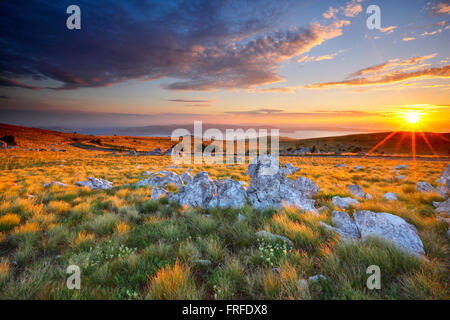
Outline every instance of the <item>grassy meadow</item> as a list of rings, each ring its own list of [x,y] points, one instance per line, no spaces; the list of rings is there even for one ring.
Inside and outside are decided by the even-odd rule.
[[[172,164],[169,156],[131,156],[70,148],[65,152],[6,150],[0,152],[0,299],[445,299],[449,297],[449,243],[446,223],[436,219],[432,202],[443,200],[438,194],[423,194],[415,191],[416,181],[426,181],[433,184],[448,163],[431,161],[401,162],[393,160],[280,157],[282,163],[290,162],[301,169],[291,177],[304,176],[313,180],[322,189],[315,197],[321,215],[313,216],[292,208],[257,210],[249,206],[239,209],[195,209],[182,207],[163,198],[150,200],[151,187],[137,188],[132,184],[145,178],[143,171],[168,170],[181,173],[192,167],[192,174],[205,170],[214,179],[231,179],[249,182],[245,165],[186,165],[168,169]],[[417,227],[426,252],[426,260],[405,254],[388,243],[374,239],[366,242],[342,244],[337,236],[318,224],[321,220],[330,224],[333,208],[331,198],[336,195],[348,197],[347,185],[356,183],[373,196],[373,200],[361,200],[360,208],[351,208],[348,213],[361,209],[396,214]],[[95,191],[73,185],[90,176],[106,179],[114,183],[114,189]],[[368,265],[379,265],[381,270],[381,290],[369,290],[366,286]],[[81,290],[69,290],[66,286],[68,265],[78,265],[81,270]],[[293,249],[284,243],[256,239],[255,232],[265,230],[288,237],[294,244]],[[387,192],[396,192],[400,201],[386,201],[381,196]],[[307,284],[301,280],[320,274],[327,278]],[[65,187],[53,186],[46,188],[42,184],[57,180],[69,186]],[[393,172],[393,166],[406,162],[411,169]],[[354,165],[365,165],[365,170],[353,170]],[[348,164],[348,168],[335,168],[336,163]],[[407,176],[402,182],[394,179],[399,174]],[[175,186],[169,186],[170,191],[176,192]]]

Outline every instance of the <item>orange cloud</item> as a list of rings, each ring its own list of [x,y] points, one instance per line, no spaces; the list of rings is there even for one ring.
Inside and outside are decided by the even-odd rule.
[[[383,85],[396,83],[408,80],[423,79],[450,78],[450,65],[448,65],[438,68],[426,68],[418,71],[412,72],[394,71],[376,79],[372,79],[368,77],[357,78],[344,81],[318,83],[310,85],[304,86],[304,88],[320,89],[324,88],[349,87],[360,86]]]

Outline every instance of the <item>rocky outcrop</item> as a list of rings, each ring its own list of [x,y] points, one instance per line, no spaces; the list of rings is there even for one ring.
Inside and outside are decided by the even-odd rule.
[[[180,176],[183,182],[184,183],[186,184],[193,180],[193,176],[189,172],[185,172],[180,175],[182,176]]]
[[[450,163],[442,172],[439,179],[435,182],[442,184],[447,184],[447,180],[448,182],[450,179]]]
[[[208,206],[211,207],[218,207],[223,208],[230,207],[235,208],[244,206],[246,203],[247,194],[246,191],[240,183],[231,179],[215,181],[217,188],[217,194],[210,202]]]
[[[278,207],[285,205],[296,207],[302,210],[317,212],[313,205],[315,201],[309,198],[306,194],[305,190],[298,186],[306,182],[303,180],[296,182],[287,178],[281,169],[278,160],[274,157],[266,155],[257,157],[255,161],[249,165],[247,171],[251,179],[250,184],[247,190],[247,196],[254,207],[262,209],[270,207]],[[311,189],[308,194],[315,193]]]
[[[182,186],[183,182],[180,176],[179,176],[175,173],[163,170],[166,172],[158,172],[163,174],[161,175],[163,176],[156,174],[149,178],[140,181],[136,183],[136,186],[149,186],[154,187],[163,186],[171,184],[175,185],[177,187]]]
[[[359,201],[350,197],[348,197],[342,198],[338,196],[334,196],[332,199],[332,203],[339,208],[344,209],[346,209],[350,207],[351,206],[357,206],[360,204]]]
[[[213,180],[211,180],[206,172],[202,171],[197,174],[194,179],[184,186],[181,187],[177,194],[176,194],[171,198],[178,202],[182,205],[186,205],[192,207],[197,207],[206,208],[210,207],[210,203],[217,194],[218,190],[217,186]]]
[[[113,187],[113,183],[109,181],[103,179],[91,177],[90,178],[89,176],[87,181],[79,181],[75,183],[75,185],[83,187],[87,187],[91,189],[92,190],[98,190],[96,189],[102,190],[109,189]]]

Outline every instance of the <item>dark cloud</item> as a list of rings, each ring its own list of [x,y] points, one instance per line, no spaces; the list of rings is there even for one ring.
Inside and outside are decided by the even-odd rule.
[[[279,63],[307,51],[326,40],[341,35],[343,26],[350,22],[337,20],[327,25],[311,24],[307,28],[271,33],[267,32],[277,27],[278,18],[294,1],[252,1],[238,0],[220,1],[198,0],[160,1],[102,1],[80,0],[76,2],[81,8],[81,30],[69,30],[65,27],[67,18],[66,9],[73,1],[17,0],[2,0],[0,6],[0,86],[13,86],[37,90],[36,85],[29,85],[25,79],[40,80],[52,80],[55,84],[52,88],[63,90],[87,87],[102,87],[130,80],[146,81],[163,78],[176,79],[163,87],[174,90],[204,90],[245,88],[283,80],[277,73]]]

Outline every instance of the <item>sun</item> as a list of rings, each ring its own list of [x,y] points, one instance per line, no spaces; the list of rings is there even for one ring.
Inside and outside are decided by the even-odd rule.
[[[421,114],[419,112],[415,111],[409,111],[405,113],[405,119],[407,122],[411,124],[415,124],[419,122],[421,118]]]

